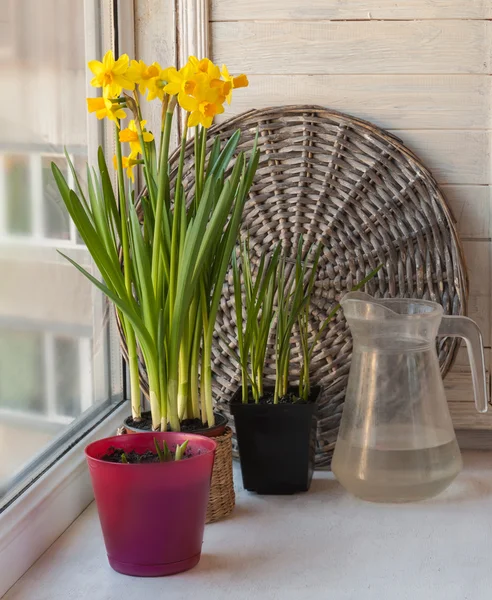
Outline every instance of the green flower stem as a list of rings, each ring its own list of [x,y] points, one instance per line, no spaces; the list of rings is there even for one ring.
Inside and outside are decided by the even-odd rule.
[[[200,418],[199,385],[200,350],[202,337],[202,319],[201,312],[195,307],[194,311],[196,314],[195,323],[195,327],[193,332],[193,336],[191,352],[190,371],[190,378],[189,376],[190,386],[191,414],[192,418]]]
[[[211,367],[212,359],[212,344],[211,339],[205,339],[202,351],[202,379],[201,383],[202,403],[202,421],[210,426],[214,426],[215,419],[213,411],[212,384],[212,371]],[[211,338],[213,333],[213,326],[208,328],[207,338]]]
[[[184,157],[186,145],[187,126],[186,121],[182,136],[181,146],[176,183],[174,209],[172,231],[171,257],[170,274],[169,299],[170,310],[174,310],[178,277],[179,263],[181,242],[184,241],[186,231],[181,229],[181,214],[184,209],[181,191]]]
[[[185,325],[185,329],[181,343],[179,359],[179,381],[177,403],[178,401],[178,413],[180,420],[192,417],[188,413],[189,380],[189,365],[190,357],[189,330],[188,321]]]
[[[149,195],[152,205],[155,210],[156,201],[150,165],[145,143],[143,137],[143,132],[141,127],[140,120],[137,120],[137,133],[142,150],[143,162],[144,167],[143,169],[145,182],[147,187],[147,191]]]
[[[154,286],[154,291],[157,297],[157,290],[156,286],[158,280],[159,258],[161,251],[162,223],[163,219],[164,205],[166,198],[169,198],[169,185],[168,160],[171,130],[172,126],[173,112],[175,103],[170,102],[163,125],[164,129],[163,144],[160,155],[158,190],[156,206],[154,231],[152,253],[152,279]],[[171,113],[168,111],[172,107]]]
[[[123,169],[121,144],[119,140],[119,128],[115,127],[117,166],[117,171],[121,225],[121,241],[123,252],[125,289],[128,295],[132,296],[131,269],[129,247],[127,211]],[[141,419],[141,406],[139,376],[139,369],[136,338],[134,330],[128,319],[124,318],[124,328],[127,340],[128,354],[128,359],[131,387],[130,385],[131,397],[132,417],[135,419]]]
[[[178,413],[177,408],[178,382],[177,378],[172,378],[170,377],[168,381],[167,390],[168,399],[169,421],[172,431],[180,431],[180,422]]]
[[[140,106],[138,94],[136,88],[133,93],[137,109],[138,124],[140,125],[140,123],[143,119],[142,118],[141,108]]]

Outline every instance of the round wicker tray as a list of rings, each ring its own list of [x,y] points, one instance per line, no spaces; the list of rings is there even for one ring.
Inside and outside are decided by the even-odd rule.
[[[436,182],[428,170],[399,139],[371,124],[344,114],[313,106],[287,106],[246,112],[210,130],[209,140],[217,135],[226,140],[237,129],[242,130],[238,151],[251,149],[258,129],[261,158],[243,218],[242,233],[249,235],[253,262],[280,240],[286,249],[294,252],[301,234],[307,247],[320,241],[325,247],[320,260],[313,301],[311,326],[314,333],[335,303],[360,280],[381,263],[385,266],[365,290],[377,296],[426,298],[441,303],[446,314],[465,314],[468,286],[462,251],[452,215]],[[341,311],[327,329],[314,355],[311,379],[323,387],[319,410],[316,466],[329,466],[341,416],[352,348],[349,332]],[[223,337],[234,350],[238,346],[234,309],[232,275],[228,273],[216,325],[222,336],[216,336],[213,354],[214,392],[218,409],[229,415],[228,402],[240,380],[238,367],[224,348]],[[443,374],[450,368],[459,346],[456,339],[439,339],[438,353]],[[188,194],[193,189],[193,140],[187,145],[184,186]],[[274,374],[273,346],[267,358],[265,384],[272,382]],[[292,380],[294,384],[299,362],[299,349],[295,346],[292,356]],[[171,179],[176,175],[177,157],[172,158]],[[145,373],[142,373],[142,388],[146,391]]]

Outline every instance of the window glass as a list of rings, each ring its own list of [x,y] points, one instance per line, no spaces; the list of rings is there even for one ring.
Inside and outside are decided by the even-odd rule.
[[[20,486],[23,479],[47,456],[52,457],[66,436],[109,405],[112,385],[109,368],[108,310],[100,294],[57,250],[93,270],[91,259],[76,232],[58,192],[51,170],[53,161],[70,180],[65,150],[72,159],[76,169],[84,182],[89,147],[96,148],[103,142],[101,126],[89,131],[85,98],[97,92],[88,87],[87,61],[101,55],[99,34],[102,12],[107,4],[82,0],[0,0],[0,207],[0,457],[0,502]],[[84,8],[98,6],[93,14]]]
[[[51,163],[53,162],[58,166],[65,177],[68,178],[68,164],[66,158],[57,156],[44,155],[40,157],[42,172],[42,197],[43,233],[45,237],[56,239],[70,240],[70,218],[67,210],[60,196],[52,174]]]
[[[6,154],[3,161],[4,169],[4,176],[6,183],[7,221],[7,231],[12,234],[17,234],[32,235],[32,216],[30,196],[31,189],[29,156],[17,154]]]

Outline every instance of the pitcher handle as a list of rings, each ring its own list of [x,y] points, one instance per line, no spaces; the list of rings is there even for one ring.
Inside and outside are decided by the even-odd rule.
[[[443,316],[440,327],[438,332],[438,336],[454,337],[460,337],[465,340],[467,347],[471,370],[475,401],[475,405],[478,412],[483,413],[487,412],[488,405],[486,376],[482,334],[477,324],[471,318],[460,316]]]

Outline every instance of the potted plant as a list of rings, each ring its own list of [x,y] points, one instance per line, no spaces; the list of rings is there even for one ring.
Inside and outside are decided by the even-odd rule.
[[[196,565],[200,558],[212,468],[216,443],[212,440],[202,436],[177,433],[145,433],[138,436],[118,436],[102,439],[92,443],[85,449],[110,565],[118,572],[136,576],[151,576],[168,575],[189,569]]]
[[[65,255],[70,262],[114,303],[127,346],[131,393],[131,425],[150,431],[180,431],[184,422],[186,431],[216,434],[211,385],[211,352],[212,334],[225,276],[237,238],[243,209],[260,157],[255,147],[249,157],[236,151],[240,135],[239,131],[223,144],[217,136],[207,151],[207,132],[216,114],[222,113],[234,90],[248,84],[246,76],[231,77],[224,65],[222,71],[208,59],[191,58],[181,69],[134,61],[123,55],[116,60],[110,50],[101,61],[89,61],[89,67],[94,75],[92,86],[102,89],[102,96],[87,99],[89,113],[113,122],[116,153],[113,159],[117,183],[116,190],[103,150],[99,148],[97,169],[87,168],[87,190],[83,188],[68,154],[67,158],[74,183],[72,190],[58,167],[53,162],[52,170],[62,198],[100,274],[92,273]],[[177,173],[171,174],[169,156],[172,128],[177,106],[186,113],[180,145]],[[143,101],[160,102],[162,115],[159,135],[147,131],[141,105]],[[194,129],[194,187],[187,195],[183,185],[188,132]],[[216,438],[220,445],[214,470],[224,468],[233,460],[230,433]],[[146,422],[142,413],[140,382],[140,368],[145,370],[149,384],[150,420]],[[136,208],[135,171],[141,168],[146,189],[141,201],[141,215]],[[219,493],[234,496],[232,476],[227,487],[221,486]],[[231,171],[226,172],[234,155],[235,161]],[[120,121],[132,117],[125,128]],[[140,525],[151,529],[152,521]]]
[[[303,258],[304,244],[301,236],[294,261],[288,261],[279,244],[270,256],[262,255],[255,276],[250,260],[248,241],[242,244],[239,260],[233,254],[234,299],[238,331],[238,353],[234,356],[241,366],[241,385],[231,399],[231,412],[234,416],[244,487],[248,490],[264,494],[288,494],[309,490],[314,468],[317,419],[317,403],[321,391],[319,386],[311,386],[309,369],[315,347],[326,327],[341,306],[335,306],[317,330],[311,334],[309,324],[311,300],[322,246],[310,247]],[[269,338],[275,328],[275,387],[263,386],[264,367]],[[294,327],[297,327],[297,339],[302,352],[297,385],[292,385],[291,354]],[[354,289],[360,289],[376,274],[376,269]],[[287,265],[293,267],[287,276]]]

